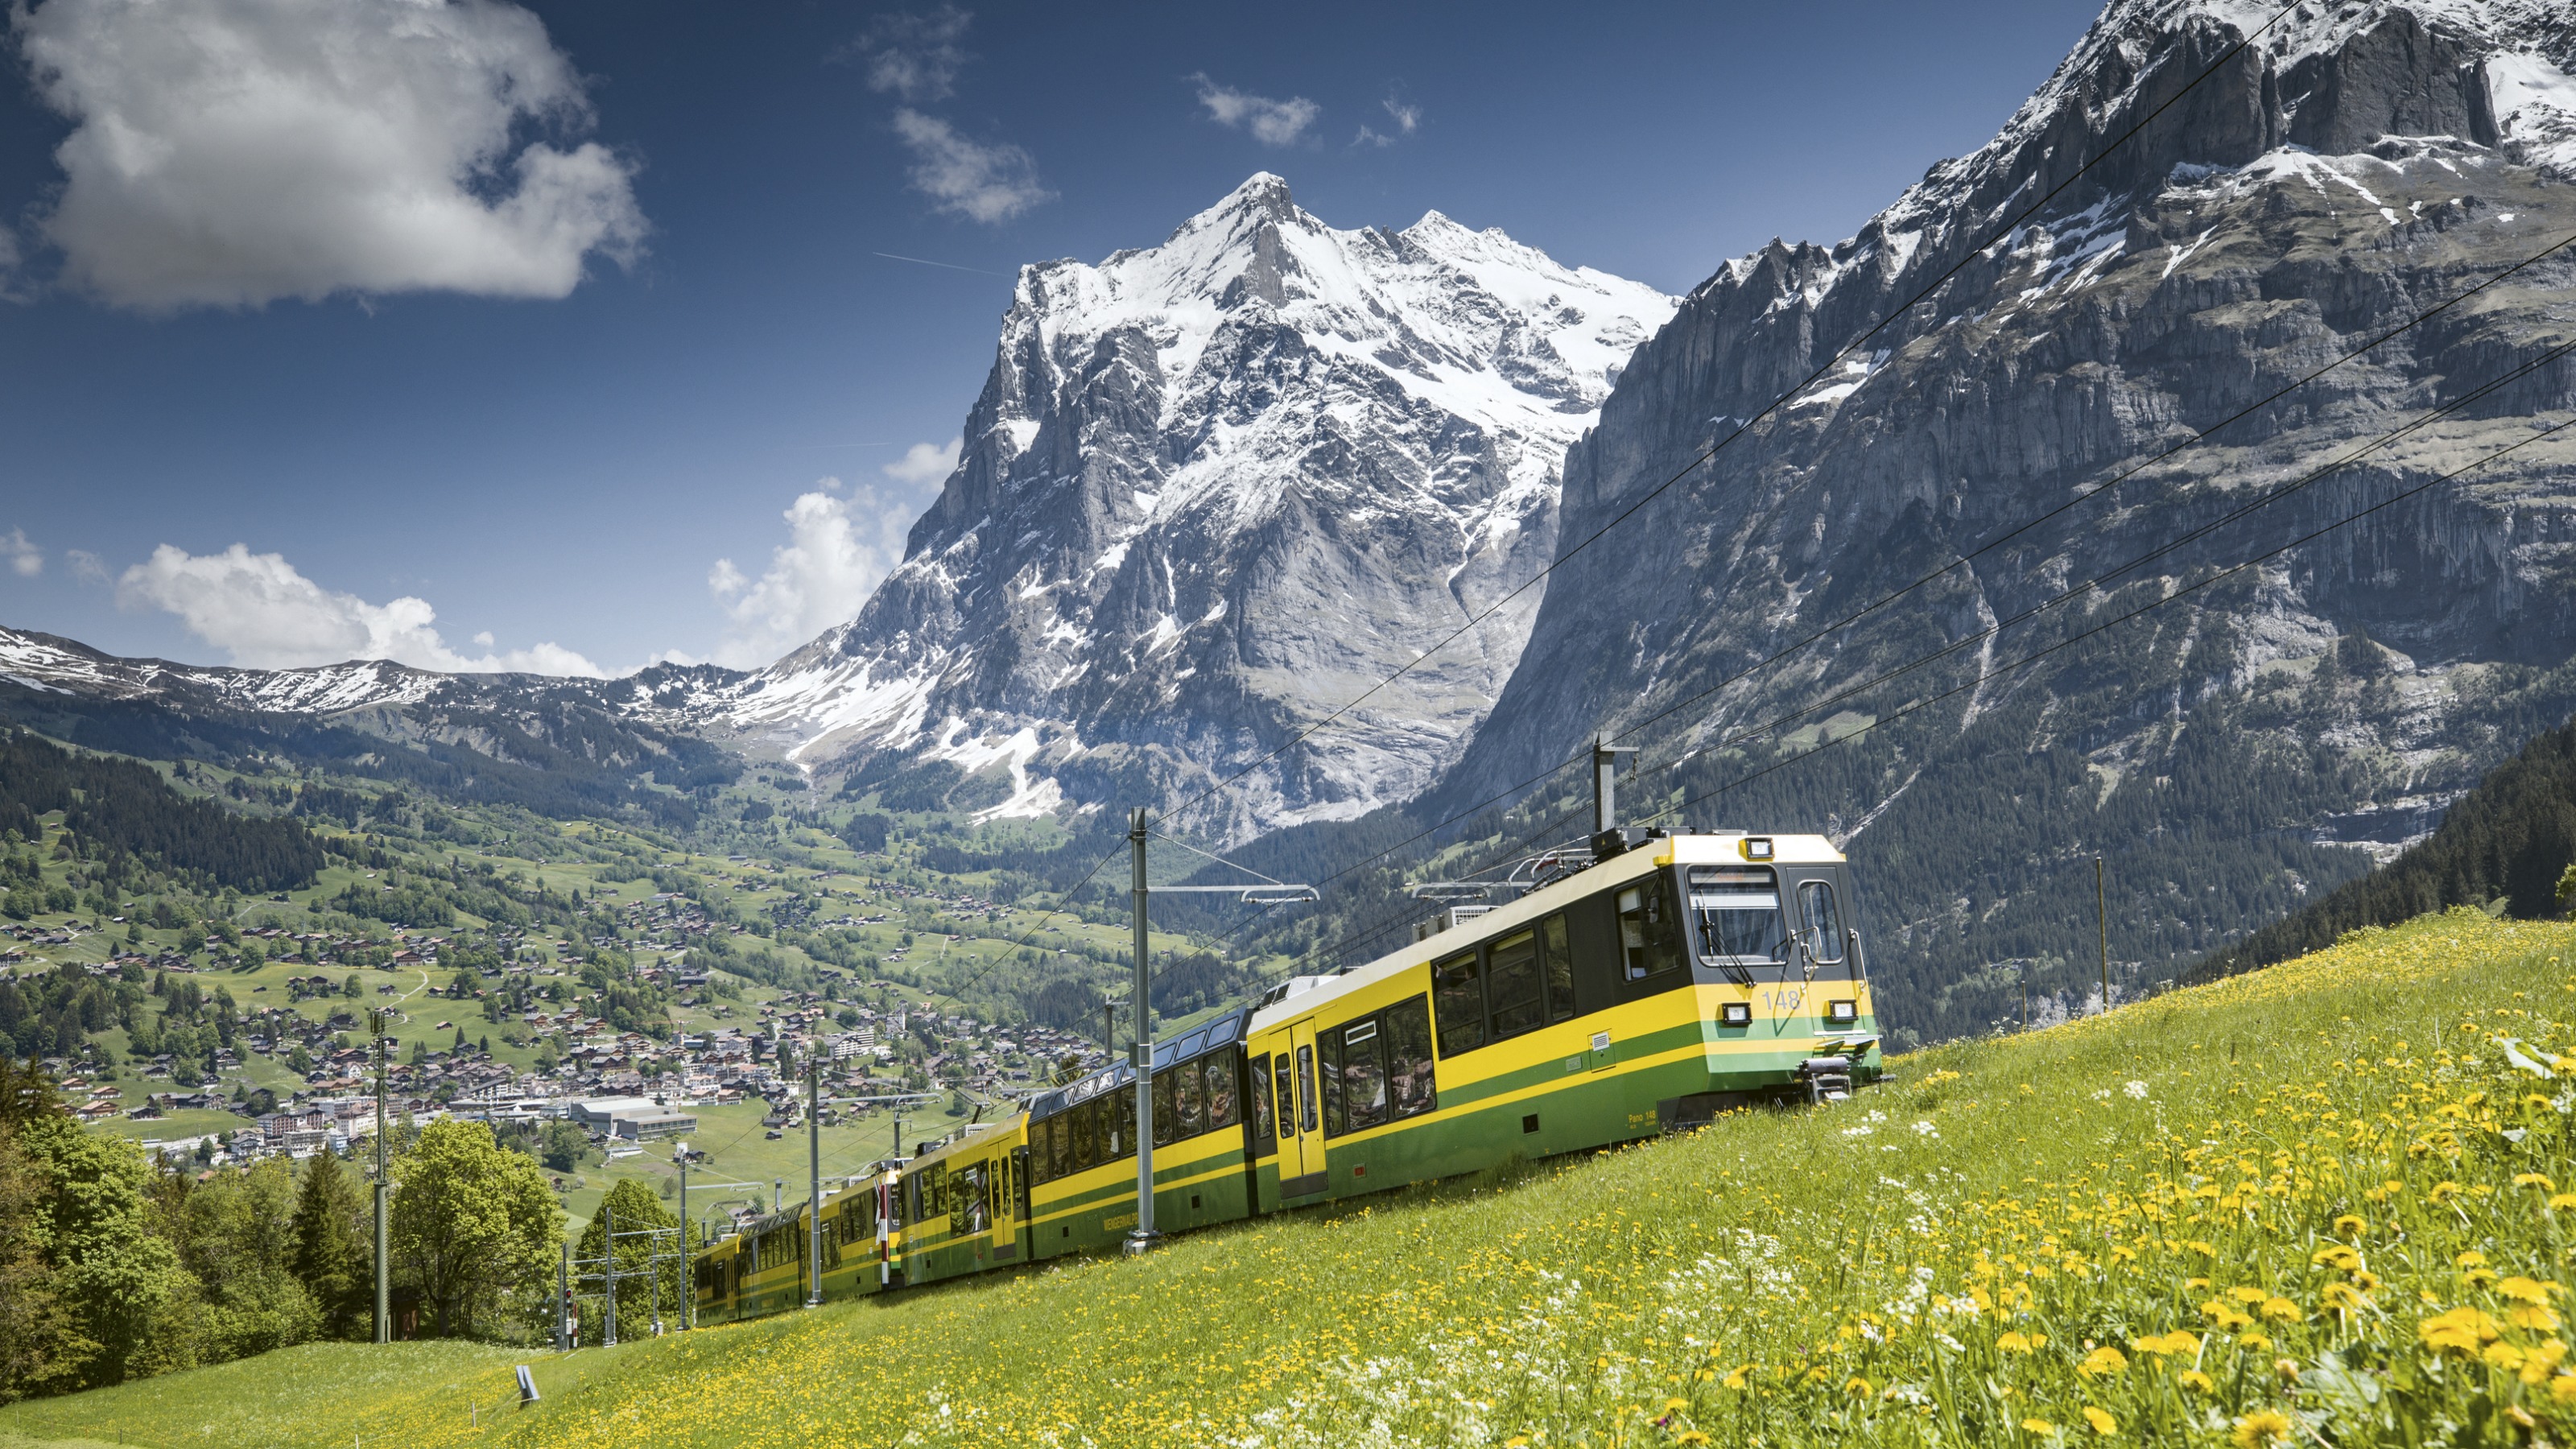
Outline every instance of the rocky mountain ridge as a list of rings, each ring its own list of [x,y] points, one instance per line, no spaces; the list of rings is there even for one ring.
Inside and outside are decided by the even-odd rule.
[[[2012,974],[2090,941],[2092,853],[2114,871],[2113,953],[2133,989],[2366,865],[2575,701],[2576,455],[2557,437],[2346,526],[2337,522],[2563,420],[2576,401],[2576,367],[2556,361],[2238,520],[2228,514],[2576,338],[2570,252],[2547,250],[2576,231],[2576,21],[2564,7],[2448,1],[2291,9],[2152,0],[2112,5],[2053,77],[1978,154],[1940,165],[1853,238],[1832,246],[1776,244],[1720,268],[1633,361],[1567,464],[1559,533],[1570,549],[1631,509],[1612,546],[1562,555],[1516,675],[1466,755],[1416,811],[1430,819],[1567,759],[1604,728],[1645,747],[1639,799],[1696,825],[1791,821],[1845,838],[1875,890],[1888,981],[1901,1011],[1947,1032],[1979,1025]],[[2316,542],[2091,641],[2084,629],[2323,527]],[[1972,560],[1848,627],[1839,622],[1964,554]],[[2418,327],[2409,319],[2526,261],[2524,269]],[[2299,379],[2392,330],[2395,337],[2309,383]],[[2072,177],[2074,184],[1998,239],[2008,221]],[[1715,458],[1647,502],[1651,490],[1715,447]]]
[[[1637,283],[1557,263],[1493,230],[1473,231],[1434,211],[1404,230],[1335,231],[1295,205],[1284,180],[1262,172],[1152,248],[1024,267],[957,471],[911,533],[905,560],[854,620],[762,672],[730,702],[736,727],[809,763],[847,762],[861,782],[1014,814],[1185,790],[1268,755],[1529,580],[1553,548],[1558,467],[1632,349],[1669,315],[1673,301]],[[1214,834],[1359,813],[1410,797],[1452,760],[1511,670],[1538,593],[1534,590],[1319,736],[1262,768]]]

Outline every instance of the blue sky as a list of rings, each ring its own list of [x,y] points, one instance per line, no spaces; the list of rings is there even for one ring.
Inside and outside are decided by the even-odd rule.
[[[2095,13],[2072,0],[1998,0],[1968,9],[1891,3],[1389,7],[1384,5],[891,8],[813,4],[488,3],[439,9],[384,0],[200,0],[188,27],[146,0],[45,0],[9,34],[13,84],[0,94],[0,264],[0,623],[67,634],[115,653],[275,665],[375,652],[435,665],[630,669],[658,656],[759,661],[849,612],[937,484],[937,459],[980,387],[1018,263],[1150,245],[1258,169],[1285,175],[1302,205],[1334,226],[1407,225],[1428,209],[1678,293],[1769,238],[1841,238],[1937,160],[1978,146],[2055,64]]]

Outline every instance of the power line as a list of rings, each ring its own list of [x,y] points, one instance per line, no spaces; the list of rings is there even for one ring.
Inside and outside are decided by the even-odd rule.
[[[1904,302],[1831,354],[1822,364],[1673,473],[1514,589],[1350,701],[1164,815],[1170,821],[1240,782],[1254,771],[1336,721],[1493,616],[1621,524],[1834,369],[1843,359],[1922,303],[1978,257],[2013,234],[2027,221],[2295,10],[2302,0],[2290,0],[2260,27],[2228,47],[2203,70],[1981,242],[1963,251],[1958,259]]]
[[[1651,820],[1729,792],[1763,776],[1868,733],[1886,724],[2059,652],[2125,622],[2189,596],[2355,522],[2414,497],[2576,425],[2576,418],[2531,434],[2466,465],[2434,477],[2265,552],[2003,666],[1983,670],[1972,680],[1905,706],[1891,714],[1822,743],[1815,748],[1756,769],[1732,781],[1664,806],[1644,817]]]
[[[2575,243],[2575,232],[2556,243],[2496,273],[2283,386],[2272,394],[2132,465],[2101,484],[2015,526],[1832,623],[1825,625],[1736,673],[1676,701],[1647,718],[1622,725],[1623,736],[1645,728],[1780,661],[1822,639],[1854,625],[1900,599],[2019,536],[2113,490],[2149,467],[2166,461],[2325,375],[2372,351]]]
[[[2283,486],[2265,494],[2022,611],[1791,712],[1725,736],[1708,748],[1721,749],[1773,731],[1786,723],[1862,695],[1895,678],[1932,663],[2102,587],[2106,583],[2180,549],[2316,483],[2519,380],[2576,350],[2576,340],[2553,347],[2508,373],[2365,444]],[[1638,772],[1638,777],[1676,767],[1695,750],[1665,764]]]
[[[1721,750],[1776,731],[1786,724],[1866,693],[1895,678],[2004,631],[2238,521],[2473,404],[2576,351],[2576,340],[2551,348],[2452,401],[2416,417],[2285,484],[2015,615],[1884,671],[1870,679],[1756,725],[1728,733],[1706,749]],[[2146,611],[2190,594],[2364,516],[2556,433],[2563,423],[2329,526],[2003,667],[1979,674],[1978,678],[1757,771],[1732,784],[1660,808],[1642,818],[1652,821],[1837,744],[2049,655]],[[1580,810],[1562,814],[1510,846],[1504,856],[1470,875],[1497,868],[1558,828]],[[1379,922],[1324,949],[1335,953],[1401,925],[1401,919],[1381,917]],[[2572,235],[2491,279],[2490,283],[2576,242]],[[1705,750],[1692,750],[1671,761],[1637,771],[1636,779],[1669,771]]]
[[[2169,460],[2335,370],[2367,354],[2575,243],[2576,232],[2506,267],[2288,383],[2267,396],[2137,462],[2098,485],[2016,525],[1833,622],[1820,627],[1733,674],[1678,699],[1646,718],[1623,723],[1616,733],[1629,736],[1778,663],[1829,636],[1851,628],[1900,599],[2027,532],[2113,490],[2146,469]],[[1505,787],[1379,852],[1317,881],[1320,886],[1369,865],[1582,762],[1588,755],[1578,752],[1552,768]],[[1579,808],[1558,818],[1547,830],[1579,813]],[[1639,772],[1640,777],[1664,767]]]

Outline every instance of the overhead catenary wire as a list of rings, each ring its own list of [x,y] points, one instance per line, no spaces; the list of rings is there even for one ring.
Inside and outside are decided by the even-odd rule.
[[[1623,722],[1615,733],[1624,736],[1635,734],[1834,635],[1850,629],[1912,593],[2022,535],[2112,491],[2148,468],[2166,462],[2338,369],[2370,353],[2576,243],[2576,232],[2551,245],[2508,265],[2283,385],[2268,395],[2134,463],[2095,486],[2078,492],[2062,503],[2026,519],[1830,623],[1821,626],[1735,672],[1672,702],[1643,719]],[[1589,759],[1589,749],[1569,756],[1556,765],[1504,787],[1389,846],[1317,880],[1319,888],[1373,864]],[[1544,836],[1581,813],[1579,808],[1561,815],[1540,833]],[[1664,768],[1658,765],[1639,772],[1639,778]],[[1231,939],[1242,926],[1220,939]]]
[[[1730,747],[1775,732],[1787,724],[1863,695],[1898,677],[2027,621],[2238,521],[2380,451],[2407,436],[2457,413],[2576,351],[2576,340],[2554,346],[2461,396],[2421,414],[2286,483],[2017,614],[1884,671],[1870,679],[1757,724],[1732,731],[1713,744],[1636,773],[1636,780],[1665,772],[1701,754]],[[2276,550],[2155,601],[2148,609],[2197,592],[2202,588],[2385,506],[2384,502]],[[1510,845],[1500,859],[1469,874],[1500,868],[1556,831],[1581,811],[1567,811]],[[2561,424],[2400,495],[2406,498],[2555,433]],[[1385,918],[1324,950],[1334,954],[1402,925],[1401,919]],[[1919,704],[1876,720],[1791,759],[1799,759],[1915,712]],[[2103,625],[2001,669],[2007,673],[2101,631]],[[2498,275],[2507,275],[2576,242],[2572,235]],[[1718,792],[1709,792],[1647,814],[1643,819],[1654,820]],[[1934,697],[1946,698],[1972,687],[1987,676]],[[1788,762],[1776,762],[1746,779],[1756,778]],[[2142,609],[2109,621],[2113,625],[2146,610]]]
[[[1974,260],[2013,235],[2025,223],[2297,9],[2302,0],[2288,0],[2263,24],[2225,48],[2210,64],[1974,246],[1965,249],[1948,267],[1860,334],[1843,343],[1819,365],[1578,542],[1560,553],[1531,577],[1349,701],[1164,814],[1164,821],[1174,820],[1244,780],[1255,771],[1338,720],[1507,607],[1741,437],[1841,364],[1843,360],[1929,298]]]
[[[2479,459],[2410,487],[2256,556],[2006,664],[1981,670],[1975,678],[1903,707],[1893,713],[1824,742],[1814,748],[1755,769],[1731,781],[1658,808],[1643,818],[1657,819],[1738,788],[1754,780],[1870,732],[1886,724],[1998,678],[2269,561],[2339,529],[2491,464],[2499,459],[2576,427],[2576,418],[2534,432]]]

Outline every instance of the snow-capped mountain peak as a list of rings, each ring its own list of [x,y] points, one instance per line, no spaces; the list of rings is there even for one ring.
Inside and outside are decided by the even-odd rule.
[[[764,672],[738,719],[811,763],[845,756],[879,769],[922,754],[986,773],[994,809],[1051,809],[1065,791],[1092,801],[1197,779],[1257,756],[1350,699],[1535,574],[1552,551],[1558,469],[1630,352],[1671,314],[1673,298],[1594,269],[1567,267],[1495,230],[1476,231],[1434,211],[1405,229],[1336,230],[1297,206],[1284,179],[1259,172],[1153,247],[1023,268],[958,470],[912,532],[906,560],[858,618]],[[1416,789],[1464,743],[1514,659],[1536,590],[1273,771],[1238,826],[1355,814]]]

